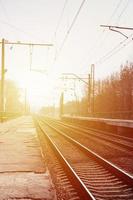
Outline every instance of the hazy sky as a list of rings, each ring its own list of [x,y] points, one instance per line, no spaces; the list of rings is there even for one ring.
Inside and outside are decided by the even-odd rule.
[[[7,40],[16,41],[53,43],[54,47],[49,48],[45,47],[26,47],[6,46],[6,67],[8,70],[7,77],[11,77],[16,80],[17,78],[23,87],[23,85],[30,86],[30,91],[32,94],[30,98],[34,99],[34,105],[37,105],[36,101],[41,102],[40,105],[44,103],[44,95],[45,97],[45,103],[49,101],[48,99],[57,99],[52,92],[52,89],[55,84],[55,77],[63,72],[73,72],[77,74],[85,74],[89,73],[91,63],[95,63],[96,69],[96,77],[101,78],[107,76],[112,72],[118,70],[120,65],[127,60],[133,60],[132,49],[133,51],[133,42],[131,42],[120,51],[118,53],[115,48],[118,44],[118,50],[129,41],[128,40],[124,43],[120,43],[126,38],[119,34],[100,27],[100,24],[105,24],[123,26],[133,27],[133,0],[86,0],[78,16],[76,21],[67,38],[62,49],[61,48],[62,43],[77,12],[82,0],[5,0],[0,0],[0,38],[4,38]],[[37,69],[46,69],[48,74],[48,75],[37,74],[28,72],[30,63],[30,51],[32,54],[32,68]],[[132,31],[125,31],[128,36],[133,33]],[[39,90],[40,86],[43,88],[44,92]],[[49,87],[44,87],[49,84]],[[114,55],[110,57],[113,53]]]

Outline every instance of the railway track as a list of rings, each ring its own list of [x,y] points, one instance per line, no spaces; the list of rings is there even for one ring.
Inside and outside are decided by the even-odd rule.
[[[83,135],[84,134],[88,135],[96,139],[99,139],[103,141],[112,143],[114,146],[114,144],[120,147],[125,149],[130,152],[131,151],[133,151],[133,140],[132,138],[124,137],[126,136],[117,135],[103,131],[98,130],[96,129],[88,128],[84,128],[80,126],[79,128],[79,126],[77,127],[73,125],[62,122],[58,120],[56,120],[50,119],[50,122],[54,125],[58,127],[59,127],[59,126],[67,129],[72,131],[72,130]]]
[[[42,120],[37,120],[38,125],[47,138],[57,157],[60,161],[67,175],[71,182],[77,190],[78,196],[73,197],[73,199],[83,199],[81,200],[91,199],[95,200],[96,199],[100,200],[104,199],[113,200],[119,199],[123,200],[127,199],[129,200],[133,199],[133,180],[131,176],[98,155],[75,140],[65,134],[46,121]]]

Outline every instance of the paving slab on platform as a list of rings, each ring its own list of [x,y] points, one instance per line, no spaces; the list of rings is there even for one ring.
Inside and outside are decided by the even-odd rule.
[[[42,158],[40,146],[37,136],[35,128],[31,117],[23,117],[7,122],[0,124],[0,200],[19,199],[48,199],[55,200],[55,193],[49,173],[47,171],[46,167]]]

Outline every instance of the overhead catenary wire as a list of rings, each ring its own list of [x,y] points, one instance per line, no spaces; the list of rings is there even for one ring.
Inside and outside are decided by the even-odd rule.
[[[57,40],[57,34],[61,24],[61,22],[63,18],[66,7],[67,6],[68,0],[65,0],[64,3],[63,8],[62,8],[60,16],[58,21],[56,27],[54,34],[54,38],[53,41],[55,42],[52,42],[56,45],[54,46],[55,50],[54,61],[56,60],[57,54],[57,43],[56,38]]]
[[[108,23],[106,24],[111,23],[112,20],[115,15],[119,9],[123,1],[124,0],[119,0],[119,1],[114,10],[112,13],[112,14],[107,22]],[[106,31],[106,33],[105,30],[106,29],[103,29],[103,33],[105,33],[104,36],[103,34],[103,38],[99,45],[99,47],[103,45],[102,44],[104,43],[106,37],[109,32]]]
[[[1,10],[3,14],[4,18],[6,18],[6,19],[9,23],[10,20],[7,14],[7,12],[3,3],[2,0],[0,0],[0,4]]]
[[[127,0],[127,1],[124,7],[118,17],[117,22],[118,24],[120,20],[122,15],[123,15],[127,8],[130,0]]]
[[[69,0],[65,0],[64,3],[63,8],[60,15],[57,25],[55,31],[55,38],[60,27],[61,22],[66,8],[68,1]]]
[[[122,49],[128,45],[132,42],[133,42],[133,34],[130,35],[130,36],[119,43],[112,49],[103,56],[96,61],[95,64],[100,64],[104,62],[110,58]]]
[[[123,1],[124,0],[119,0],[119,1],[114,10],[112,14],[107,23],[111,23],[112,20],[115,15],[120,7]],[[99,42],[99,47],[101,47],[104,42],[106,37],[109,32],[105,32],[105,29],[103,29],[102,33],[106,33],[103,35],[103,37],[100,43]],[[92,54],[96,53],[94,51],[93,50]]]
[[[2,12],[3,12],[5,18],[9,21],[10,21],[10,20],[7,14],[7,11],[4,4],[2,0],[0,0],[0,7],[2,8]]]
[[[123,0],[119,0],[119,1],[114,10],[111,16],[108,21],[109,24],[110,22],[114,16],[121,5]]]
[[[68,37],[70,34],[72,29],[75,24],[76,21],[79,15],[84,4],[86,0],[82,0],[82,1],[78,9],[78,10],[75,15],[70,26],[67,31],[63,40],[59,49],[59,54],[57,55],[59,58],[59,55],[62,50],[64,46],[66,41],[67,41]]]
[[[27,36],[28,34],[31,38],[31,36],[34,38],[37,36],[27,31],[25,31],[13,24],[8,22],[9,21],[1,20],[0,18],[0,23],[8,26],[12,29],[21,33]]]
[[[89,59],[90,61],[91,60],[94,54],[97,50],[97,47],[100,48],[104,42],[108,32],[107,31],[106,33],[104,28],[100,33],[95,41],[94,45],[89,49],[89,53],[88,54],[89,58],[88,57],[84,63],[87,63]],[[115,15],[117,12],[123,1],[124,0],[119,0],[109,19],[107,23],[110,23],[112,19]]]
[[[126,44],[122,44],[124,45],[120,47],[113,52],[111,53],[113,54],[106,55],[105,58],[101,58],[103,59],[98,61],[94,64],[102,64],[108,60],[113,56],[116,54],[128,45],[130,45],[128,44],[132,41],[130,41]]]
[[[58,58],[65,44],[66,40],[67,40],[70,33],[73,27],[80,12],[85,2],[85,0],[83,0],[81,3],[79,8],[76,14],[73,19],[71,24],[68,30],[67,31],[67,32],[62,42],[60,47],[56,58],[55,57],[55,61],[57,58],[57,56]],[[109,20],[113,19],[112,18],[119,8],[122,2],[122,0],[119,0],[119,1],[116,7],[115,8],[115,9],[112,14]],[[101,34],[99,36],[101,39]],[[102,33],[104,32],[103,30]]]
[[[99,60],[94,63],[96,64],[101,63],[102,61],[102,63],[111,57],[125,47],[126,46],[122,43],[124,42],[122,41],[118,44],[112,49],[103,56],[102,57],[98,59]],[[124,7],[119,15],[116,23],[118,23],[121,17],[124,13],[129,3],[129,0],[127,0],[127,1]],[[116,12],[120,6],[122,1],[119,1],[115,11]],[[129,37],[129,40],[131,36],[132,38],[132,35],[128,37],[127,37],[126,41]],[[119,47],[123,44],[124,46],[123,47]],[[121,48],[119,50],[117,49],[116,51],[116,48]],[[111,54],[111,55],[108,54],[112,53]],[[108,56],[107,57],[107,58],[104,57]]]

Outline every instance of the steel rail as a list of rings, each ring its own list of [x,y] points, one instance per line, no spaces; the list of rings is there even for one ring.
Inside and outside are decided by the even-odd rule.
[[[133,139],[132,138],[121,135],[117,135],[113,133],[101,130],[93,128],[87,128],[89,127],[85,128],[83,127],[78,125],[78,127],[86,131],[88,130],[89,132],[89,130],[94,132],[98,132],[104,134],[109,134],[107,135],[112,136],[117,137],[117,138],[126,140],[130,142],[132,141],[133,143]],[[65,122],[64,124],[66,124]],[[72,124],[72,126],[73,126],[73,125]]]
[[[116,138],[123,139],[125,139],[130,140],[130,139],[123,136],[119,136],[112,134],[108,134],[110,135],[105,136],[97,135],[94,134],[89,132],[89,131],[96,132],[96,133],[99,132],[105,135],[105,132],[101,131],[100,131],[96,129],[87,128],[87,129],[80,127],[76,127],[72,125],[67,124],[59,121],[57,122],[57,120],[53,120],[54,122],[59,124],[62,126],[66,127],[67,128],[72,129],[76,131],[82,131],[84,133],[89,133],[91,136],[96,137],[103,140],[110,142],[114,142],[112,143],[115,144],[125,148],[129,150],[133,151],[133,146],[131,145],[130,145],[117,141]],[[115,136],[115,140],[111,139],[112,138],[107,138],[107,136],[109,137],[111,136]]]
[[[119,137],[117,138],[128,140],[133,142],[133,139],[132,138],[121,135],[117,135],[111,132],[104,131],[99,129],[94,128],[84,127],[82,125],[78,125],[78,128],[80,128],[87,131],[87,130],[90,131],[88,130],[92,131],[97,132],[104,134],[107,134],[112,136]],[[70,124],[69,124],[66,122],[64,122],[61,120],[50,118],[48,119],[51,119],[56,122],[61,123],[65,125],[69,126],[73,127],[72,126],[76,128],[74,125]]]
[[[58,133],[63,136],[69,141],[76,145],[78,147],[84,152],[88,154],[99,163],[103,163],[101,164],[105,167],[112,173],[112,172],[125,182],[130,186],[132,187],[133,185],[133,177],[129,174],[118,167],[114,165],[114,164],[103,158],[99,155],[86,147],[77,141],[65,134],[63,132],[52,126],[47,122],[45,120],[45,124],[46,124],[52,129]],[[43,122],[44,124],[44,121]]]
[[[56,154],[58,158],[63,166],[63,167],[69,176],[69,179],[74,186],[75,186],[80,197],[81,198],[85,200],[96,200],[95,198],[85,185],[73,169],[62,154],[56,145],[51,139],[48,135],[44,130],[41,124],[40,124],[39,120],[36,119],[36,121],[41,131],[44,133],[48,140],[52,148]]]

